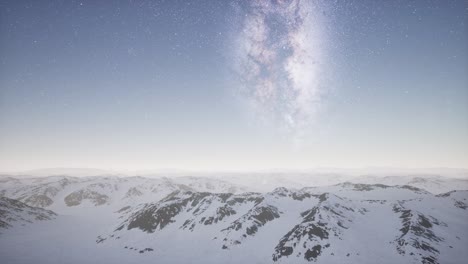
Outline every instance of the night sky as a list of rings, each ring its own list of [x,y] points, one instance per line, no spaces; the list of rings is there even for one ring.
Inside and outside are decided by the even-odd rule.
[[[320,167],[468,167],[468,1],[332,1],[270,0],[258,1],[222,0],[110,1],[0,1],[0,171],[9,171],[56,167],[77,167],[140,170],[171,168],[191,170],[220,170],[301,169]]]

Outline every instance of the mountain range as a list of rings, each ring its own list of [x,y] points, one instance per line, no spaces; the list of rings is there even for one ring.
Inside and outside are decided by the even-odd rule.
[[[457,178],[425,174],[389,176],[371,175],[351,176],[337,173],[297,174],[278,173],[272,174],[259,173],[250,175],[241,174],[167,177],[140,177],[97,176],[79,177],[66,176],[34,177],[0,176],[0,254],[4,263],[155,263],[309,263],[463,263],[468,256],[468,179],[461,177]]]

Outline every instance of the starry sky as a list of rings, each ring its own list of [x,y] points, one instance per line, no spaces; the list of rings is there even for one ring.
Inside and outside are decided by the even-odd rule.
[[[398,167],[402,168],[445,167],[467,168],[468,161],[468,2],[461,0],[394,1],[288,0],[193,0],[37,1],[7,0],[0,2],[0,171],[10,171],[57,167],[78,167],[123,170],[145,170],[173,168],[187,170],[234,170],[305,169],[319,167]]]

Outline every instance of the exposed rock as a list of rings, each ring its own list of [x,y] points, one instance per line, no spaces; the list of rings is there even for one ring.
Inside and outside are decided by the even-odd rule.
[[[88,200],[94,204],[96,206],[102,205],[107,203],[109,199],[108,195],[101,194],[95,191],[87,190],[82,190],[84,189],[77,191],[71,193],[64,198],[64,200],[67,206],[77,206],[81,204],[84,200]]]

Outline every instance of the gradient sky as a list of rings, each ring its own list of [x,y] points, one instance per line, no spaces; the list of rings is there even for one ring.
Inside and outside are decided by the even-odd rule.
[[[140,170],[168,168],[203,170],[300,169],[319,167],[468,167],[468,3],[464,1],[314,1],[286,0],[244,1],[230,0],[104,1],[34,1],[9,0],[0,2],[0,171],[58,167],[76,167]]]

